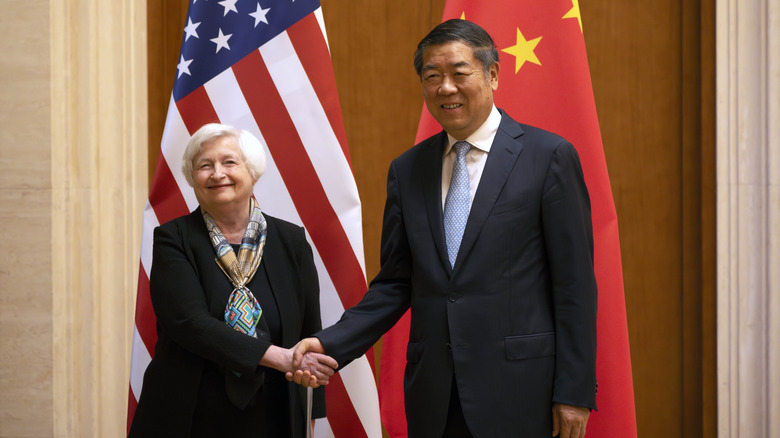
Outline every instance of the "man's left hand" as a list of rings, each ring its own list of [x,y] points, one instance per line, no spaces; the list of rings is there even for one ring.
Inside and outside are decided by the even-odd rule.
[[[557,403],[554,403],[552,411],[553,417],[553,426],[552,437],[558,436],[561,438],[585,438],[586,427],[590,412],[588,408],[574,406]]]

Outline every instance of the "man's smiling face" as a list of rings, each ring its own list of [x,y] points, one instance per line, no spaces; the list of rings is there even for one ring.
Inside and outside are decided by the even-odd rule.
[[[463,140],[478,129],[488,117],[493,106],[493,92],[498,88],[498,63],[492,64],[486,73],[481,62],[476,58],[471,47],[459,40],[447,43],[429,46],[423,53],[423,62],[421,77],[425,102],[430,113],[449,134],[459,140]]]

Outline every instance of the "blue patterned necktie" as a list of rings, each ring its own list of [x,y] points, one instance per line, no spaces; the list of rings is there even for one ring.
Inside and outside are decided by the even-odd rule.
[[[466,156],[471,146],[466,141],[457,141],[453,147],[457,153],[454,161],[452,175],[444,207],[444,223],[446,243],[450,265],[454,266],[469,213],[470,189],[469,177],[466,162]]]

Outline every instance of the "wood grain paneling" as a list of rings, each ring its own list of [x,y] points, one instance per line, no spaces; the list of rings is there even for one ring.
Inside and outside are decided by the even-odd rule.
[[[148,54],[149,146],[148,152],[149,160],[149,183],[150,187],[161,144],[162,135],[176,72],[184,27],[186,23],[186,15],[188,4],[188,0],[147,0],[147,22],[148,32],[147,36]]]
[[[370,281],[379,270],[379,246],[382,214],[384,206],[387,171],[391,160],[413,145],[423,103],[420,82],[414,71],[412,60],[416,45],[441,18],[445,1],[393,1],[349,2],[328,0],[322,2],[324,15],[355,176],[362,204],[364,240],[367,276]]]
[[[681,437],[682,387],[682,269],[681,117],[680,98],[681,88],[680,5],[674,0],[658,0],[651,9],[638,2],[600,2],[586,4],[582,11],[597,107],[619,222],[629,333],[631,347],[638,429],[641,436]]]
[[[701,232],[701,255],[702,259],[701,280],[702,298],[701,296],[702,326],[701,349],[701,373],[702,433],[698,436],[707,437],[717,437],[717,395],[716,384],[717,376],[716,365],[717,361],[716,342],[716,263],[716,137],[715,132],[716,128],[715,43],[715,0],[701,0],[700,16],[701,102]]]
[[[598,113],[619,221],[639,437],[715,436],[714,284],[714,0],[686,2],[659,0],[650,7],[646,2],[597,0],[580,4]],[[411,62],[416,43],[440,20],[445,0],[379,0],[370,2],[323,0],[322,4],[354,172],[363,207],[363,225],[367,275],[370,280],[378,270],[379,245],[387,168],[391,160],[412,145],[422,105],[420,86]],[[149,26],[150,176],[156,158],[179,50],[187,1],[149,0]]]
[[[713,137],[713,64],[712,1],[689,2],[658,1],[650,8],[640,2],[610,2],[602,0],[581,5],[595,96],[619,221],[639,436],[709,436],[715,420],[714,399],[714,378],[714,324],[714,277],[713,184],[714,160]]]

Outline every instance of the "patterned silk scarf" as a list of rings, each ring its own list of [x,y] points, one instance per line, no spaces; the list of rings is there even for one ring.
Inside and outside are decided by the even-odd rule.
[[[232,247],[227,241],[209,213],[201,209],[216,255],[216,261],[234,287],[226,306],[224,318],[227,325],[239,331],[256,338],[256,326],[262,314],[262,310],[257,300],[246,285],[251,281],[261,261],[266,237],[266,223],[256,199],[252,196],[250,200],[250,220],[243,237],[237,257]]]

